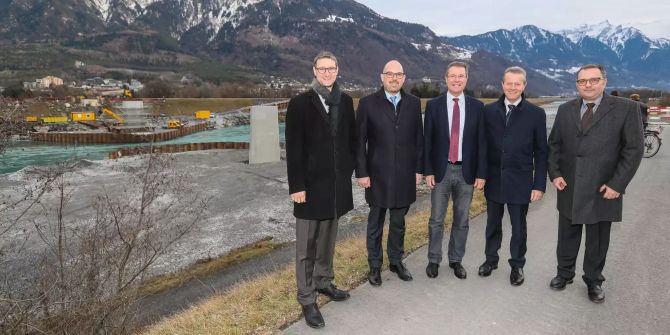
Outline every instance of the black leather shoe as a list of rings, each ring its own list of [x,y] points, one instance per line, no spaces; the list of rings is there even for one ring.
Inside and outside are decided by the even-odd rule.
[[[316,303],[311,304],[302,306],[302,312],[306,322],[309,327],[314,328],[324,328],[325,324],[324,320],[320,312]]]
[[[429,263],[426,269],[426,273],[429,278],[436,278],[438,275],[439,264],[430,262]]]
[[[466,279],[467,275],[466,271],[460,262],[451,262],[453,263],[449,263],[449,267],[453,269],[454,270],[454,274],[457,278],[462,279]]]
[[[348,292],[338,289],[335,285],[331,283],[329,287],[321,289],[317,289],[317,293],[318,292],[325,295],[329,297],[334,301],[342,301],[347,300],[350,296]]]
[[[512,267],[512,269],[510,275],[510,281],[511,285],[515,286],[519,286],[523,284],[524,282],[524,273],[522,268],[516,267]]]
[[[494,270],[498,268],[498,265],[487,262],[484,262],[479,268],[478,272],[479,276],[485,277],[489,276],[492,272]]]
[[[390,271],[396,273],[399,278],[404,281],[412,281],[412,278],[413,279],[411,274],[402,262],[397,263],[399,264],[391,264],[390,267]]]
[[[591,301],[595,303],[600,303],[604,302],[605,298],[605,295],[603,290],[602,289],[601,285],[595,284],[588,286],[588,296]]]
[[[550,287],[551,289],[560,291],[565,289],[567,284],[569,284],[573,283],[573,279],[566,279],[562,277],[558,275],[552,279],[550,283]]]
[[[380,268],[372,267],[374,268],[371,268],[368,274],[368,279],[371,285],[374,286],[381,286],[382,282],[382,280],[380,272]]]

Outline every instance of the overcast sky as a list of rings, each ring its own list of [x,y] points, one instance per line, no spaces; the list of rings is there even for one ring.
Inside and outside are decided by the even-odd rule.
[[[637,1],[631,0],[565,0],[561,1],[523,0],[464,0],[458,1],[436,0],[356,0],[382,15],[408,22],[419,23],[427,26],[439,35],[455,36],[460,35],[474,35],[502,28],[510,29],[530,24],[552,31],[574,28],[584,24],[595,24],[606,20],[615,25],[629,25],[637,28],[651,38],[670,38],[670,0],[662,0]]]

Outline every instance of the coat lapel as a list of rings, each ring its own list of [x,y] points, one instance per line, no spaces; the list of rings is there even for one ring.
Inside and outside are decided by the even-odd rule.
[[[324,120],[328,123],[329,123],[329,117],[319,96],[313,89],[311,91],[312,95],[311,99],[312,103],[319,113]]]
[[[396,113],[394,109],[393,105],[386,97],[385,91],[382,87],[377,93],[377,100],[378,106],[380,106],[382,110],[382,113],[389,117],[393,124],[395,124],[396,120]]]
[[[578,131],[581,131],[581,117],[580,113],[582,100],[581,98],[577,99],[576,99],[571,102],[569,102],[571,105],[569,109],[570,111],[571,116],[575,125],[576,126]]]
[[[615,98],[611,98],[606,94],[604,94],[600,104],[596,110],[594,114],[590,126],[585,130],[585,134],[586,133],[607,114],[615,108]]]

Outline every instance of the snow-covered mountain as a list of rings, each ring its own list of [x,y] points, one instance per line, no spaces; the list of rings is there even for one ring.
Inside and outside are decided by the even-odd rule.
[[[609,85],[625,87],[634,86],[645,86],[670,89],[670,39],[651,39],[634,27],[614,25],[606,21],[594,25],[583,25],[574,29],[553,32],[531,25],[509,30],[504,29],[473,36],[443,37],[445,42],[470,50],[485,50],[520,62],[557,81],[569,82],[573,79],[576,68],[587,63],[603,63],[609,70]]]

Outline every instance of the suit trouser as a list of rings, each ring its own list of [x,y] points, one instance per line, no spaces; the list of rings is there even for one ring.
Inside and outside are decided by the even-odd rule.
[[[449,197],[453,195],[453,219],[448,248],[448,256],[449,262],[461,262],[464,255],[469,227],[469,210],[474,191],[473,185],[467,184],[463,177],[461,165],[456,165],[448,164],[443,179],[437,183],[431,193],[431,214],[428,225],[429,227],[429,241],[428,256],[429,262],[440,264],[442,259],[442,243],[444,231],[444,221],[448,205]]]
[[[367,243],[368,261],[370,268],[378,268],[382,266],[383,262],[382,239],[386,210],[388,209],[370,205],[370,212],[368,217],[367,232]],[[390,264],[397,264],[401,262],[404,252],[405,220],[405,216],[410,207],[403,207],[401,208],[393,208],[389,209],[389,231],[387,239],[387,252]]]
[[[583,279],[587,285],[596,284],[601,284],[605,279],[602,274],[608,249],[610,238],[611,221],[603,221],[593,224],[579,225],[581,224],[572,224],[573,221],[564,216],[559,214],[558,241],[557,247],[558,273],[562,278],[571,279],[575,276],[575,269],[576,259],[580,248],[583,226],[586,231],[585,250],[583,266],[584,274]]]
[[[334,251],[336,242],[338,223],[338,219],[328,220],[308,220],[296,218],[296,264],[297,298],[298,302],[302,305],[307,305],[316,302],[316,289],[327,288],[331,283],[334,277],[333,264]]]
[[[512,230],[512,234],[510,242],[510,253],[511,257],[508,261],[511,267],[516,267],[523,268],[526,260],[525,256],[527,248],[526,244],[527,238],[527,226],[526,217],[529,205],[527,204],[507,204]],[[498,264],[499,258],[498,251],[501,247],[502,237],[503,233],[502,226],[502,220],[504,213],[504,208],[505,204],[498,203],[487,199],[487,215],[486,238],[486,245],[485,249],[486,261],[491,264]]]

